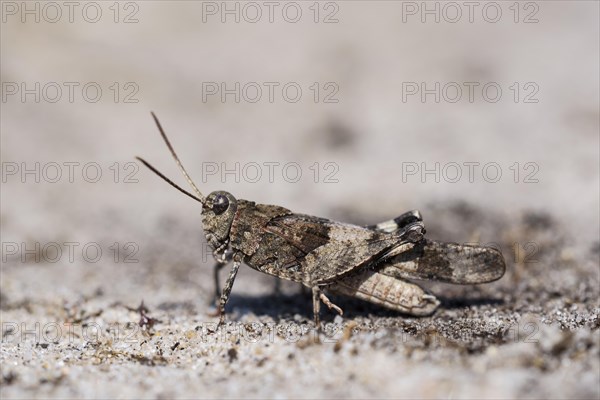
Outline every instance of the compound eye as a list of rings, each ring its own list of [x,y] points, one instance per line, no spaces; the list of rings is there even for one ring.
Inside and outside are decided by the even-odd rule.
[[[220,215],[221,214],[227,210],[229,206],[229,201],[227,197],[221,194],[219,194],[215,198],[214,197],[212,210],[216,215]]]

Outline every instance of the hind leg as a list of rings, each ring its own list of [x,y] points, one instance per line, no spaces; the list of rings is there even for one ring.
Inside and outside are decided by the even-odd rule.
[[[329,291],[357,298],[397,311],[407,314],[417,316],[425,316],[430,315],[436,310],[440,303],[435,296],[419,286],[413,283],[401,279],[395,278],[372,271],[366,271],[346,277],[328,287]]]
[[[407,226],[412,223],[417,222],[422,222],[423,220],[421,215],[418,210],[412,210],[401,215],[393,219],[389,220],[373,225],[365,226],[369,229],[381,232],[392,233],[397,231]]]

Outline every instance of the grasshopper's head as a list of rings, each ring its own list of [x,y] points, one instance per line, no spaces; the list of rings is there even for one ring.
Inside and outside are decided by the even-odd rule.
[[[231,194],[224,191],[216,191],[209,194],[204,201],[202,211],[202,219],[207,241],[212,248],[218,248],[227,243],[231,226],[237,209],[237,199]]]
[[[237,208],[237,201],[234,196],[227,192],[223,191],[217,191],[210,193],[208,197],[204,197],[187,173],[169,141],[154,113],[151,114],[154,119],[159,131],[177,164],[186,179],[192,188],[195,194],[190,193],[181,188],[166,177],[146,161],[138,157],[136,158],[168,183],[183,193],[201,203],[202,203],[202,219],[206,237],[209,245],[215,249],[219,248],[228,243],[230,230]]]

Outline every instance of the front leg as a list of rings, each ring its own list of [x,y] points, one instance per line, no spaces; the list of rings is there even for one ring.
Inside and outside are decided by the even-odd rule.
[[[225,307],[232,289],[233,284],[238,272],[239,268],[241,264],[241,258],[237,253],[233,258],[233,265],[224,287],[221,293],[218,308],[218,312],[220,317],[218,325],[219,328],[225,321]]]
[[[229,263],[232,259],[232,252],[226,249],[227,245],[226,244],[213,251],[213,256],[216,262],[213,268],[213,276],[215,292],[215,296],[212,301],[212,305],[216,306],[221,296],[220,285],[219,273],[223,267]]]
[[[224,266],[228,264],[224,262],[217,261],[214,266],[213,269],[213,273],[214,285],[215,295],[212,301],[212,305],[216,306],[221,296],[220,284],[219,273]]]

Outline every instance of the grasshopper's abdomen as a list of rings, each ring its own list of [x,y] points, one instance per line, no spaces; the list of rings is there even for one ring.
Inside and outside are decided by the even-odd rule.
[[[370,270],[347,276],[327,287],[327,290],[336,293],[358,298],[393,310],[412,315],[419,316],[425,316],[433,313],[440,303],[435,297],[420,287],[409,282],[391,277]]]

